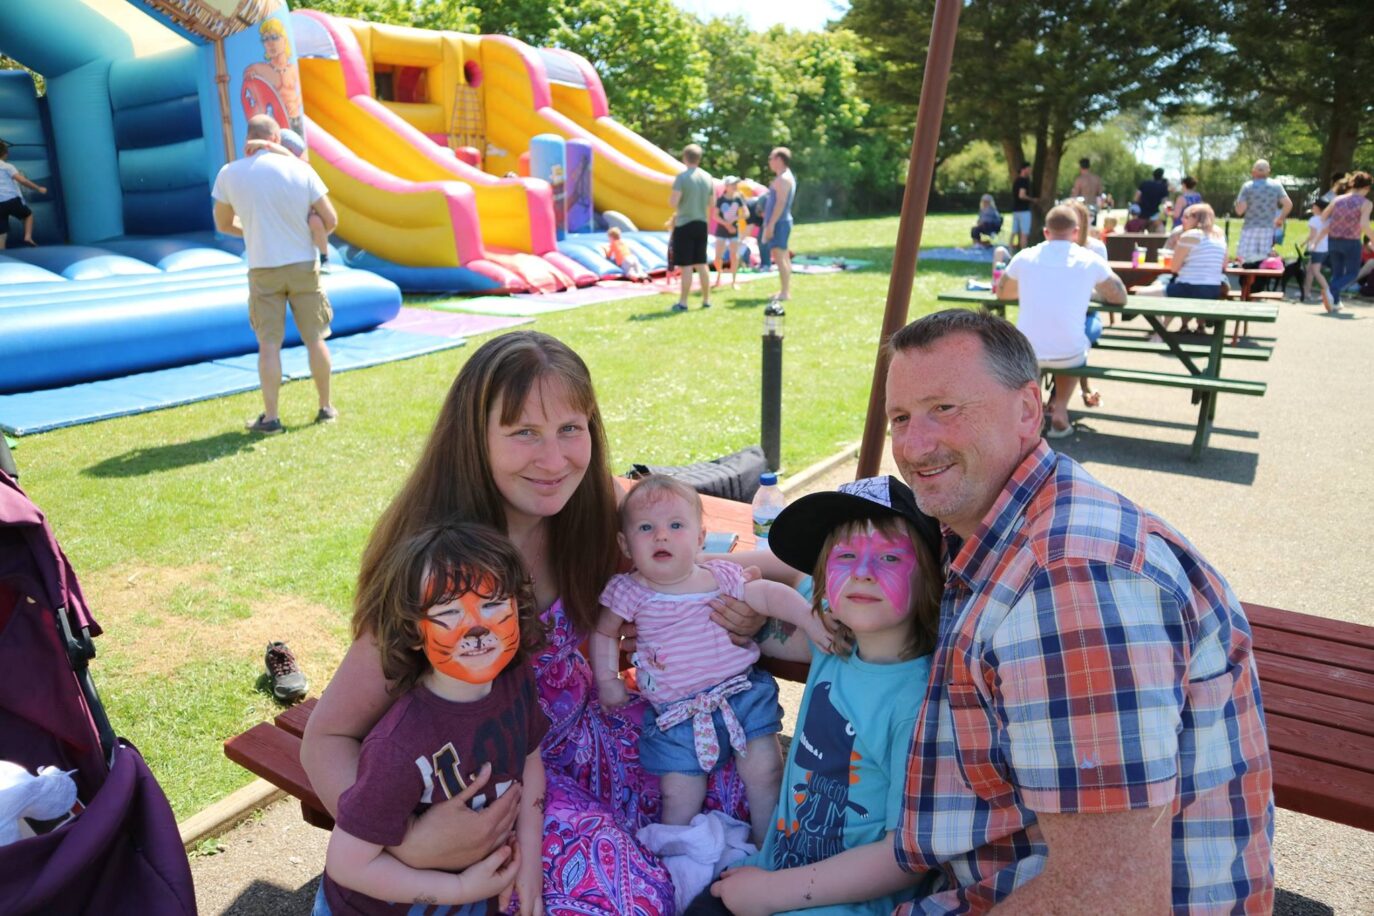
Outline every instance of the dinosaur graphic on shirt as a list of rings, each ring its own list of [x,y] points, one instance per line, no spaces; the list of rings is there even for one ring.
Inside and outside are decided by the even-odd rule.
[[[848,810],[867,818],[868,810],[849,799],[850,786],[859,780],[852,766],[861,758],[854,750],[855,728],[830,701],[831,682],[820,682],[813,688],[805,719],[796,736],[795,763],[808,771],[805,781],[792,786],[796,803],[795,818],[790,825],[780,820],[777,826],[779,833],[773,855],[774,870],[805,865],[836,855],[844,849],[844,827]]]

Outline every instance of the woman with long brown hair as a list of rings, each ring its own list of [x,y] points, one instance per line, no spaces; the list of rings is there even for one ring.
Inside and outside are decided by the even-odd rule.
[[[532,660],[542,706],[552,725],[540,747],[547,772],[543,847],[545,913],[671,913],[674,887],[665,869],[636,843],[634,831],[659,818],[659,784],[638,765],[638,738],[643,702],[607,712],[595,699],[593,672],[578,648],[595,627],[601,590],[617,565],[615,489],[608,469],[605,435],[589,372],[577,353],[549,335],[527,331],[501,335],[478,348],[456,377],[413,472],[378,522],[363,555],[357,595],[368,595],[390,547],[425,527],[445,521],[476,521],[505,532],[523,557],[548,641]],[[339,795],[355,778],[360,742],[392,702],[366,608],[356,607],[354,641],[308,723],[301,759],[322,802],[333,811]],[[437,804],[418,818],[394,854],[416,868],[459,869],[481,859],[506,840],[519,802],[514,790],[478,813],[459,805]],[[742,785],[732,766],[712,783],[719,806],[745,820]]]

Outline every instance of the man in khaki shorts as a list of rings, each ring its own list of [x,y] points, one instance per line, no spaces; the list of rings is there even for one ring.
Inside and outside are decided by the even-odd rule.
[[[329,335],[333,311],[319,281],[319,269],[308,221],[312,212],[322,220],[326,232],[333,232],[338,218],[327,196],[327,188],[312,168],[303,161],[260,148],[221,168],[212,190],[215,225],[220,232],[244,238],[249,271],[249,319],[259,343],[258,365],[265,411],[246,426],[253,433],[274,434],[284,431],[278,412],[285,313],[288,302],[308,354],[312,377],[320,399],[316,423],[336,420],[339,412],[330,404],[330,356],[325,340]],[[270,116],[260,115],[249,119],[247,139],[280,142],[279,126]]]

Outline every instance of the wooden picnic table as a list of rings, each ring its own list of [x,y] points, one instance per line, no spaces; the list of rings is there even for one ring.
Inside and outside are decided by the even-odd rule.
[[[1161,352],[1174,356],[1187,371],[1187,375],[1162,373],[1090,365],[1055,371],[1060,374],[1091,377],[1100,379],[1190,389],[1199,411],[1191,458],[1195,461],[1200,459],[1207,445],[1214,420],[1217,395],[1223,393],[1262,396],[1266,389],[1265,383],[1224,377],[1222,371],[1224,358],[1235,351],[1226,344],[1225,321],[1252,321],[1272,324],[1278,318],[1278,307],[1274,302],[1194,299],[1129,295],[1124,305],[1093,303],[1093,309],[1143,317],[1160,339]],[[1202,366],[1193,359],[1200,355],[1195,346],[1189,346],[1184,334],[1166,329],[1167,320],[1174,317],[1205,321],[1213,325]],[[938,295],[939,300],[975,304],[1004,315],[1006,306],[1016,303],[998,299],[992,292],[956,290]]]
[[[1251,625],[1274,771],[1274,795],[1277,806],[1374,832],[1374,628],[1248,603],[1242,604]],[[230,759],[299,799],[304,820],[328,830],[334,823],[311,786],[299,759],[301,737],[316,700],[309,699],[225,742],[224,751]],[[738,533],[738,550],[754,547],[750,505],[702,496],[706,530]],[[807,664],[766,659],[760,663],[777,677],[804,682]]]

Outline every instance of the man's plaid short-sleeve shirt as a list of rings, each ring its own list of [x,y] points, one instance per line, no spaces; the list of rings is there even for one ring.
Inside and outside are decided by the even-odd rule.
[[[907,905],[899,913],[983,912],[1043,871],[1047,853],[1034,813],[1100,813],[1169,805],[1173,816],[1174,912],[1268,912],[1272,907],[1272,776],[1248,621],[1226,582],[1176,530],[1091,478],[1081,466],[1041,444],[1018,467],[978,532],[966,543],[946,531],[949,563],[929,692],[914,734],[896,858],[907,870],[940,869],[947,889]]]

